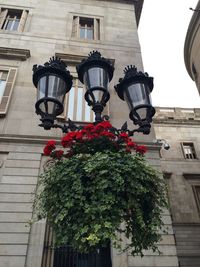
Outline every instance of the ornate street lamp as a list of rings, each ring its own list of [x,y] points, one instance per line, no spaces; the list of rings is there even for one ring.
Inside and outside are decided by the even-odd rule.
[[[136,67],[131,65],[126,67],[124,71],[125,75],[123,79],[119,79],[119,83],[115,87],[116,92],[121,99],[126,101],[131,113],[128,115],[135,125],[139,125],[139,130],[145,134],[149,134],[151,126],[150,124],[155,113],[155,109],[151,104],[150,94],[153,89],[153,78],[148,76],[148,74],[140,71],[138,72]]]
[[[94,51],[89,54],[88,58],[83,60],[77,67],[77,71],[79,80],[84,84],[86,88],[85,99],[90,107],[91,105],[93,110],[95,114],[95,121],[102,121],[101,114],[108,101],[110,97],[108,90],[108,85],[111,80],[113,76],[114,68],[109,60],[102,57],[100,53],[96,51]]]
[[[40,66],[34,65],[33,68],[33,82],[37,90],[37,101],[35,105],[37,115],[41,115],[42,127],[47,130],[51,129],[57,116],[63,112],[63,105],[65,94],[71,89],[72,85],[72,81],[73,77],[71,76],[69,71],[66,70],[66,66],[64,62],[57,58],[53,57],[50,61],[45,63],[44,66],[38,65]]]
[[[40,126],[47,130],[54,128],[61,128],[63,132],[73,131],[79,128],[69,119],[62,125],[53,123],[59,115],[63,112],[63,105],[65,94],[72,88],[72,77],[66,67],[65,63],[59,59],[54,57],[42,66],[33,65],[33,82],[38,91],[37,96],[37,101],[35,106],[37,114],[41,116],[42,125],[41,123]],[[153,78],[149,77],[147,73],[138,72],[136,67],[132,66],[127,66],[124,71],[125,75],[123,79],[119,79],[119,83],[115,87],[117,94],[121,99],[126,101],[130,110],[129,116],[135,125],[139,125],[139,129],[129,130],[126,122],[119,131],[127,132],[130,136],[134,134],[134,132],[141,132],[144,134],[149,134],[151,126],[152,118],[155,114],[155,110],[151,104],[150,94],[153,89]],[[113,76],[114,68],[109,60],[102,57],[98,51],[94,51],[89,54],[88,58],[85,59],[76,67],[79,79],[86,87],[85,99],[94,112],[95,114],[95,124],[103,120],[102,113],[104,108],[110,97],[108,89],[108,85]]]

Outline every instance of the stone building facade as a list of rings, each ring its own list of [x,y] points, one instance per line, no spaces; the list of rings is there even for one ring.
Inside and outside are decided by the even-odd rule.
[[[115,66],[114,78],[110,85],[111,100],[107,112],[110,116],[112,124],[119,128],[128,117],[128,109],[125,104],[120,101],[112,86],[118,82],[118,78],[122,76],[124,67],[128,64],[136,65],[142,71],[142,65],[141,52],[137,32],[137,28],[143,1],[121,0],[37,0],[0,0],[0,267],[36,267],[45,266],[60,267],[49,263],[44,263],[43,253],[46,224],[43,220],[30,226],[27,222],[33,218],[33,207],[34,193],[37,188],[38,174],[42,171],[42,167],[45,160],[42,154],[44,144],[50,138],[60,139],[62,133],[58,130],[45,131],[38,127],[39,119],[35,114],[34,106],[36,97],[36,91],[32,83],[32,64],[43,64],[52,56],[58,56],[65,61],[74,77],[74,89],[82,102],[83,92],[78,92],[82,87],[77,85],[75,65],[92,50],[99,50],[103,56],[112,60]],[[128,253],[120,254],[111,247],[112,267],[146,267],[178,267],[174,236],[171,224],[171,217],[168,211],[164,211],[163,219],[168,228],[168,234],[163,233],[163,239],[159,245],[162,255],[156,255],[149,251],[145,252],[145,257],[131,257]],[[137,133],[134,138],[139,142],[147,145],[149,149],[147,156],[150,162],[159,169],[161,169],[159,155],[160,145],[153,142],[155,138],[153,127],[151,133],[148,137]],[[72,114],[72,118],[77,121],[85,120],[92,120],[91,116],[87,119],[88,112],[84,108],[81,114],[86,114],[82,117],[77,111]],[[70,116],[67,104],[62,119]],[[76,107],[73,96],[71,97],[74,111]],[[134,126],[129,121],[130,127]]]
[[[200,94],[200,64],[198,58],[199,60],[200,53],[199,49],[200,41],[200,31],[199,27],[200,19],[200,1],[197,1],[197,5],[195,9],[192,11],[194,12],[189,25],[188,28],[185,40],[184,51],[184,56],[185,64],[187,71],[191,78],[196,84],[197,88]]]
[[[158,108],[154,120],[154,127],[157,139],[165,139],[161,141],[164,145],[166,141],[170,146],[170,150],[161,149],[161,166],[168,185],[168,192],[172,217],[173,227],[175,234],[178,256],[181,267],[185,267],[200,266],[200,193],[200,109],[167,108]]]

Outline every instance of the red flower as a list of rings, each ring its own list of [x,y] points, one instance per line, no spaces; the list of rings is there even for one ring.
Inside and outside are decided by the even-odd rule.
[[[103,124],[102,126],[100,122],[99,124],[96,125],[94,129],[95,132],[100,132],[104,130]]]
[[[78,133],[75,132],[70,132],[68,133],[62,138],[61,143],[63,147],[67,147],[71,145],[72,141],[76,138],[76,134]]]
[[[61,159],[62,155],[63,157],[64,151],[62,150],[57,150],[53,153],[56,153],[54,154],[55,158],[60,159]]]
[[[112,126],[109,121],[104,121],[100,123],[105,129],[109,129],[113,127]]]
[[[136,146],[136,152],[137,152],[142,155],[147,152],[147,147],[143,145],[139,146]]]
[[[98,138],[99,136],[100,135],[96,133],[92,133],[88,132],[87,135],[87,139],[85,140],[91,140],[95,138]]]
[[[93,130],[95,126],[93,124],[89,124],[83,127],[85,128],[82,129],[89,131]]]
[[[45,146],[43,150],[43,152],[45,156],[49,156],[52,152],[52,149],[49,148],[49,146]]]
[[[102,131],[106,129],[108,129],[112,128],[112,126],[109,121],[105,121],[98,123],[95,127],[95,129],[97,132]]]
[[[52,147],[50,148],[55,149],[56,141],[54,140],[50,140],[47,142],[47,146]]]
[[[119,134],[119,138],[121,138],[124,142],[128,142],[130,138],[129,137],[127,133],[123,132]]]
[[[71,143],[72,142],[71,138],[67,137],[69,136],[64,136],[61,141],[62,146],[64,147],[68,147]]]
[[[83,134],[81,130],[80,132],[76,132],[76,139],[78,140],[82,140],[83,138]]]
[[[136,148],[137,147],[136,143],[132,142],[133,141],[128,141],[127,144],[128,147],[132,148]]]
[[[44,154],[44,155],[49,156],[53,150],[54,150],[56,146],[55,147],[56,143],[55,140],[49,140],[43,150]]]
[[[112,139],[115,139],[115,134],[111,133],[112,132],[102,131],[104,132],[100,133],[100,136],[105,136]]]

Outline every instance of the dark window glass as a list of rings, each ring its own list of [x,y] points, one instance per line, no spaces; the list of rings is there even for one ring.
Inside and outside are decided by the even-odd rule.
[[[196,159],[197,157],[196,158],[196,153],[194,148],[194,144],[192,143],[187,143],[185,142],[182,144],[183,148],[184,155],[186,159]]]
[[[94,19],[88,18],[80,18],[79,22],[80,36],[81,39],[94,39]]]
[[[7,17],[6,15],[5,21],[3,25],[3,29],[11,31],[17,31],[19,26],[20,21],[22,13],[22,11],[20,10],[8,10]]]

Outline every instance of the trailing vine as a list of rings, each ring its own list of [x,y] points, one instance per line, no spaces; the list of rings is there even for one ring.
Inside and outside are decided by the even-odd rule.
[[[40,177],[41,190],[36,199],[36,210],[38,219],[47,217],[50,225],[52,226],[55,237],[55,245],[60,246],[67,243],[80,252],[89,252],[106,245],[111,239],[114,246],[121,249],[121,234],[125,235],[128,240],[127,245],[124,250],[129,249],[133,255],[140,254],[141,256],[144,249],[152,249],[156,252],[157,248],[156,244],[160,239],[160,230],[163,224],[161,217],[162,209],[167,206],[165,195],[165,186],[163,181],[158,174],[147,162],[143,156],[147,149],[143,146],[139,146],[132,141],[126,133],[117,134],[112,132],[111,125],[107,122],[103,122],[96,126],[92,125],[84,127],[82,131],[69,133],[62,139],[61,144],[67,149],[66,153],[62,150],[56,150],[56,145],[54,140],[49,141],[44,149],[44,153],[49,155],[55,159],[55,164],[44,172]],[[133,154],[130,153],[130,149],[136,152]]]

